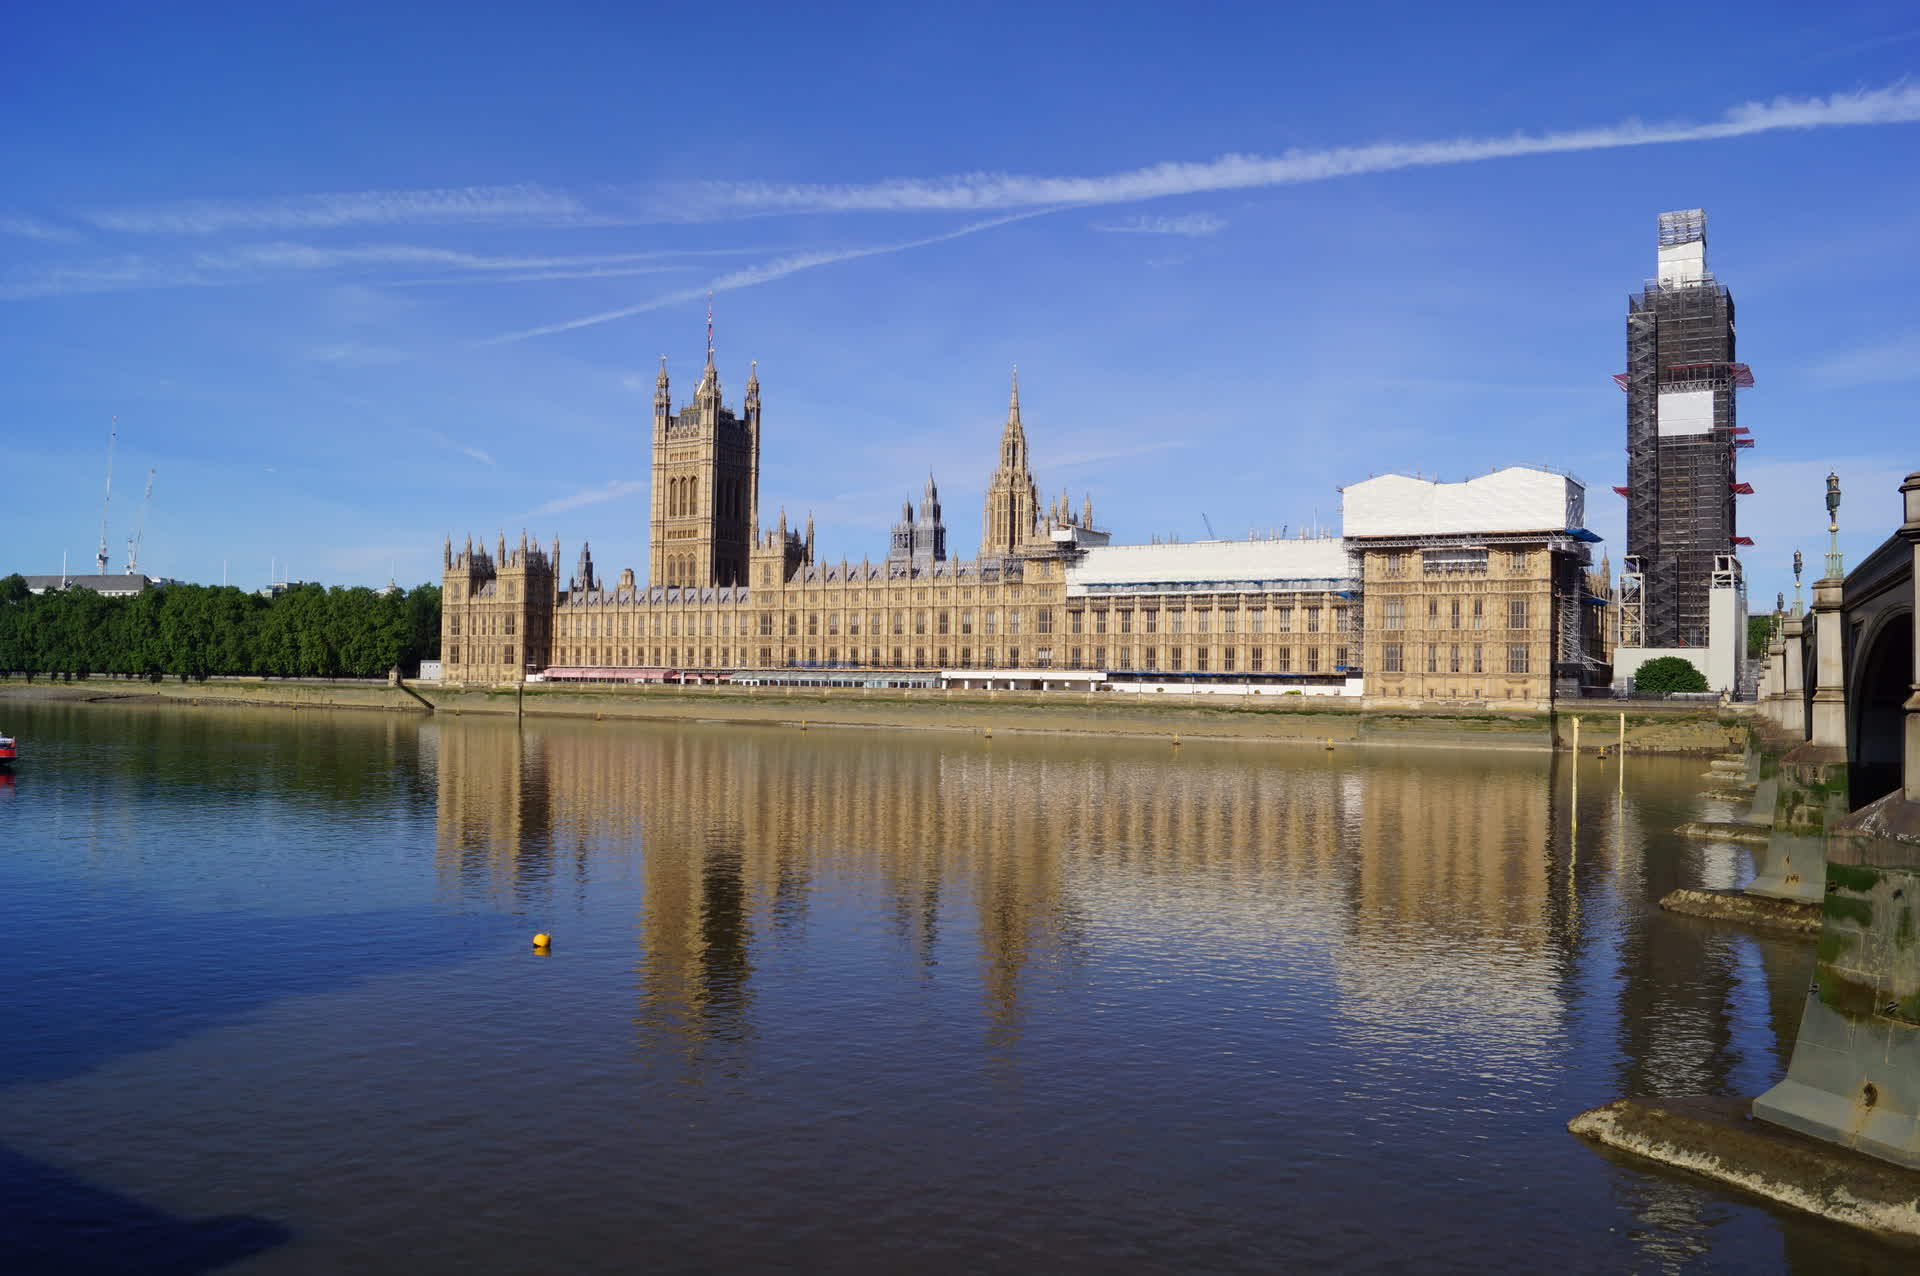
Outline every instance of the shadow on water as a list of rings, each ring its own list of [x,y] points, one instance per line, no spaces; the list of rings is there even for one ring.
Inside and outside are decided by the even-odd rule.
[[[512,918],[481,915],[451,919],[414,909],[316,916],[161,910],[133,893],[119,898],[92,884],[83,891],[54,881],[6,881],[0,887],[0,919],[12,933],[41,935],[33,960],[0,984],[0,1086],[53,1081],[86,1073],[124,1055],[157,1049],[251,1014],[285,998],[326,992],[379,976],[454,962],[494,947],[513,925]],[[103,989],[111,989],[112,1013],[99,1013]]]
[[[197,1221],[173,1216],[78,1178],[0,1145],[0,1268],[16,1276],[180,1276],[213,1271],[287,1243],[293,1234],[280,1223],[254,1216],[222,1216]]]
[[[480,948],[496,946],[507,918],[473,918],[455,929],[416,910],[295,918],[226,913],[156,912],[128,897],[103,906],[95,889],[83,917],[49,883],[7,884],[5,913],[19,917],[60,916],[59,943],[41,948],[33,965],[0,985],[0,1087],[79,1076],[124,1055],[160,1049],[290,997],[320,993],[397,971],[453,962]],[[213,1271],[287,1243],[293,1233],[279,1222],[251,1215],[182,1219],[0,1144],[0,1271],[10,1274],[170,1276]],[[100,988],[116,990],[111,1014],[76,1013],[76,1007],[97,1006]]]

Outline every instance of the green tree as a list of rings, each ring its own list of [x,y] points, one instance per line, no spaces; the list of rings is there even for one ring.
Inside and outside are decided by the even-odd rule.
[[[1649,661],[1639,667],[1633,678],[1636,693],[1645,696],[1662,696],[1671,692],[1704,692],[1710,690],[1706,677],[1694,663],[1681,656],[1664,656]]]
[[[406,599],[407,638],[403,661],[406,668],[416,673],[421,659],[438,659],[441,654],[441,587],[436,585],[421,585],[408,592]]]
[[[22,672],[31,674],[33,666],[28,653],[27,637],[31,605],[35,600],[28,591],[24,577],[17,573],[0,579],[0,675]]]
[[[1764,655],[1772,637],[1774,618],[1771,612],[1762,615],[1750,616],[1748,627],[1748,658],[1758,658]]]
[[[302,586],[271,600],[228,587],[169,586],[124,598],[106,598],[79,587],[32,595],[21,576],[0,577],[0,671],[85,676],[93,672],[202,679],[218,674],[330,677],[380,677],[397,664],[406,670],[439,651],[440,590],[430,585],[405,593],[376,594],[369,589]]]

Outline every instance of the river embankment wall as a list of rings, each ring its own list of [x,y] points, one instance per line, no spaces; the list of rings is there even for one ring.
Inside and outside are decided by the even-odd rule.
[[[113,678],[32,682],[0,679],[0,702],[25,699],[199,707],[246,706],[289,710],[336,709],[617,721],[730,723],[1020,733],[1099,734],[1428,747],[1543,751],[1571,746],[1571,718],[1584,720],[1583,750],[1617,745],[1621,712],[1625,715],[1628,752],[1710,754],[1736,747],[1747,731],[1743,714],[1717,705],[1637,705],[1624,709],[1603,701],[1540,712],[1480,710],[1458,706],[1404,707],[1319,699],[1277,703],[1273,697],[1115,697],[1104,693],[706,686],[670,687],[457,687],[440,684],[226,678],[195,682],[150,682]]]

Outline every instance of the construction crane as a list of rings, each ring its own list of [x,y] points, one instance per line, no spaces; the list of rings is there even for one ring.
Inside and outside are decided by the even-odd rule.
[[[117,439],[117,415],[112,418],[107,466],[105,497],[103,502],[102,526],[99,546],[96,557],[99,575],[106,575],[109,559],[107,535],[108,519],[108,511],[110,506],[112,473],[114,452]]]
[[[134,534],[129,537],[127,543],[128,550],[127,555],[126,574],[130,576],[139,574],[139,552],[144,533],[144,525],[150,505],[156,468],[150,467],[149,474]]]
[[[1207,529],[1209,539],[1218,539],[1211,524],[1210,519],[1205,512],[1202,512],[1203,523]]]

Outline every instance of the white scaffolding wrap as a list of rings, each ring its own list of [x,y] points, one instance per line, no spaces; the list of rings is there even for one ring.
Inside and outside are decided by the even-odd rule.
[[[1344,542],[1335,538],[1296,540],[1228,541],[1093,547],[1067,569],[1068,594],[1107,591],[1118,587],[1159,586],[1174,589],[1207,586],[1223,592],[1241,592],[1293,585],[1305,589],[1337,589],[1358,587]]]
[[[1710,433],[1714,418],[1714,391],[1710,389],[1681,391],[1663,391],[1657,397],[1657,427],[1660,437],[1700,435]]]
[[[1343,531],[1349,537],[1485,534],[1526,531],[1560,531],[1584,527],[1584,486],[1568,476],[1516,465],[1465,482],[1445,483],[1399,475],[1382,475],[1343,488]]]

